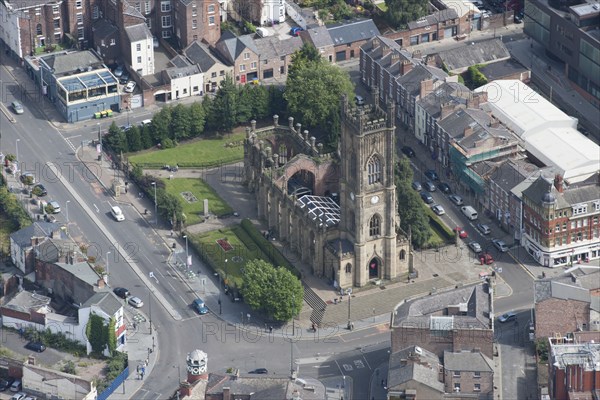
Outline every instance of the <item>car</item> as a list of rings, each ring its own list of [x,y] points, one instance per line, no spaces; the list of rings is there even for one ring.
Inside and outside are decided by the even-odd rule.
[[[136,84],[136,82],[134,81],[129,81],[126,85],[124,89],[125,92],[127,93],[131,93],[135,90]]]
[[[16,100],[11,103],[11,107],[12,107],[15,114],[22,114],[24,113],[24,109],[22,104],[18,101],[17,102]]]
[[[123,125],[119,127],[123,132],[125,132],[129,131],[132,127],[133,126],[129,124],[127,125]]]
[[[113,73],[114,76],[118,78],[122,76],[124,72],[124,67],[122,66],[117,66]]]
[[[436,191],[436,187],[435,186],[432,182],[428,181],[426,181],[423,185],[427,191],[432,192]]]
[[[413,149],[411,147],[407,146],[403,146],[401,150],[406,156],[410,158],[415,157],[415,153]]]
[[[447,183],[443,182],[439,182],[437,186],[439,190],[443,193],[447,195],[451,194],[451,189],[450,187]]]
[[[30,395],[28,396],[23,400],[38,400],[38,398],[34,396]]]
[[[49,204],[47,205],[51,206],[53,211],[51,212],[54,214],[60,213],[61,212],[61,208],[58,202],[53,200],[47,203]]]
[[[206,306],[205,302],[200,298],[196,298],[193,302],[193,306],[196,311],[200,314],[202,315],[207,314],[209,310],[208,309]]]
[[[303,28],[299,27],[293,27],[292,29],[291,27],[290,34],[293,36],[299,36],[300,32],[303,31]]]
[[[425,203],[428,204],[432,204],[434,201],[433,197],[428,193],[426,192],[422,192],[421,191],[420,196]]]
[[[157,37],[155,36],[153,36],[153,46],[154,48],[158,48],[159,46],[159,41]]]
[[[35,184],[36,180],[34,175],[35,174],[27,172],[29,173],[25,173],[20,176],[20,181],[25,184],[28,185]]]
[[[431,180],[431,181],[435,181],[439,180],[439,177],[437,173],[433,170],[428,170],[425,172],[425,176]]]
[[[459,238],[464,239],[468,238],[468,234],[462,227],[458,227],[458,226],[453,229],[459,237]]]
[[[125,288],[121,287],[117,287],[113,289],[113,293],[116,295],[121,298],[126,299],[131,295],[129,291]]]
[[[130,77],[128,72],[126,70],[121,76],[119,79],[119,83],[122,84],[126,84],[129,80]]]
[[[364,106],[365,102],[363,97],[359,95],[356,95],[355,98],[355,104],[358,106]]]
[[[498,239],[494,239],[492,242],[495,247],[501,252],[506,252],[510,249],[509,248],[504,241]]]
[[[141,120],[140,125],[142,128],[146,126],[151,124],[152,122],[152,120],[150,119],[146,119],[142,121]]]
[[[422,190],[422,186],[420,182],[416,181],[414,181],[411,185],[412,188],[417,191],[421,191]]]
[[[25,347],[26,348],[33,351],[40,353],[46,350],[46,346],[43,343],[39,342],[35,342],[33,341],[26,344]]]
[[[44,217],[45,222],[57,223],[57,220],[55,216],[46,214]]]
[[[143,306],[144,304],[142,300],[137,297],[129,297],[128,302],[129,304],[135,308],[139,308]]]
[[[485,254],[480,254],[479,258],[481,265],[490,265],[494,263],[494,260],[492,256],[488,253],[483,253]]]
[[[489,226],[488,225],[479,223],[479,224],[476,225],[477,228],[482,234],[487,235],[491,233],[491,230]]]
[[[520,24],[522,23],[522,19],[520,17],[516,16],[514,18],[514,23],[516,24]]]
[[[23,392],[19,392],[15,394],[9,399],[12,400],[25,400],[27,394]]]
[[[451,202],[458,206],[460,206],[465,203],[464,202],[461,196],[453,194],[448,197]]]
[[[7,377],[9,378],[1,379],[0,380],[0,391],[5,391],[10,388],[15,379],[13,378]]]
[[[32,190],[37,196],[42,197],[47,195],[47,189],[41,184],[36,184],[32,189]]]
[[[125,217],[120,207],[116,206],[112,206],[111,209],[111,213],[113,217],[114,217],[116,221],[124,221],[125,219]]]
[[[446,214],[444,209],[441,205],[436,204],[431,207],[432,211],[439,216]]]
[[[268,374],[268,370],[265,368],[258,368],[254,370],[249,372],[251,374]]]
[[[10,391],[15,392],[20,392],[18,391],[22,390],[22,384],[21,380],[18,379],[14,381],[10,387]],[[27,394],[23,393],[23,397],[27,396],[25,395]]]
[[[476,253],[480,253],[482,250],[482,249],[479,243],[474,241],[472,241],[468,243],[468,247],[471,248],[472,251]]]
[[[507,312],[499,317],[498,320],[501,323],[505,323],[516,319],[516,314],[513,312]]]

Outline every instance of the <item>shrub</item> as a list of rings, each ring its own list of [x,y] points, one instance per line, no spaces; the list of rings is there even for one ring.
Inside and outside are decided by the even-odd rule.
[[[445,225],[433,211],[429,207],[425,207],[426,211],[431,227],[437,231],[446,241],[452,243],[456,240],[455,233]]]

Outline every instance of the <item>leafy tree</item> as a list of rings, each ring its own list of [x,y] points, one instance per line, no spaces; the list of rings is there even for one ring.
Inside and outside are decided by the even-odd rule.
[[[146,148],[142,144],[141,134],[140,133],[140,129],[136,126],[134,126],[125,134],[127,139],[128,151],[135,152]]]
[[[176,105],[172,111],[171,130],[172,134],[171,138],[177,141],[191,137],[191,123],[190,108],[181,104]]]
[[[156,114],[155,114],[150,125],[153,136],[153,140],[155,144],[162,143],[164,139],[171,137],[172,107],[168,106],[163,108]]]
[[[308,64],[315,62],[319,63],[322,62],[321,56],[319,51],[316,47],[309,43],[304,43],[303,46],[292,55],[292,62],[289,68],[288,73],[288,78],[293,78],[298,71],[306,68]]]
[[[340,113],[340,96],[345,93],[351,98],[354,90],[354,86],[350,79],[348,74],[337,66],[324,63],[320,61],[300,63],[299,68],[295,70],[294,74],[288,78],[284,96],[288,103],[289,112],[297,116],[302,123],[310,127],[326,127],[329,118],[335,113]]]
[[[190,107],[190,113],[189,111],[190,119],[190,135],[193,137],[198,137],[204,132],[204,128],[206,120],[205,115],[205,111],[202,105],[202,103],[198,102],[194,102]]]
[[[113,354],[117,347],[117,343],[116,340],[117,340],[115,331],[116,327],[116,323],[115,319],[111,317],[107,328],[108,340],[107,344],[110,354]]]
[[[103,318],[97,315],[92,313],[89,318],[88,322],[86,326],[86,334],[88,341],[89,341],[93,351],[97,353],[102,353],[105,347],[104,335],[104,322]]]
[[[268,91],[268,108],[270,116],[277,114],[282,119],[287,113],[287,103],[284,96],[284,89],[274,86],[269,86]]]
[[[237,103],[237,107],[236,124],[245,123],[255,117],[252,106],[254,94],[254,85],[245,85],[238,87]]]
[[[384,0],[387,7],[386,17],[389,23],[395,27],[402,28],[407,26],[408,22],[417,20],[429,14],[429,7],[428,9],[429,1],[427,0]]]
[[[215,97],[212,111],[217,119],[215,128],[226,132],[230,132],[238,121],[238,115],[239,111],[238,102],[239,93],[231,75],[228,74],[225,79],[221,82],[220,87]]]
[[[303,296],[303,288],[300,280],[287,269],[282,267],[276,268],[264,261],[256,259],[248,262],[245,267],[244,274],[244,283],[242,289],[245,302],[253,309],[262,311],[277,321],[287,321],[300,312],[302,306]]]
[[[475,89],[488,83],[488,81],[484,74],[480,72],[478,66],[469,66],[467,70],[467,77],[466,81],[470,89]]]
[[[152,132],[150,126],[147,125],[142,127],[135,126],[131,128],[131,130],[136,129],[138,129],[140,133],[141,143],[142,148],[145,149],[151,148],[154,144]]]
[[[424,208],[421,200],[417,192],[412,189],[411,185],[413,178],[413,173],[408,158],[404,157],[400,157],[396,169],[396,181],[397,191],[398,211],[400,219],[400,226],[404,232],[411,232],[412,238],[412,244],[416,247],[420,247],[428,241],[431,235],[429,224],[429,220]]]
[[[251,102],[252,110],[252,114],[254,118],[261,119],[274,115],[273,114],[269,115],[269,90],[264,86],[260,85],[251,87],[252,97]]]

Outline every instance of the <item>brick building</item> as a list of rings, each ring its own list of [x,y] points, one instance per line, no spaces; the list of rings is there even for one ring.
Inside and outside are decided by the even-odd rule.
[[[221,36],[220,40],[216,43],[214,48],[221,58],[228,64],[233,66],[233,74],[234,82],[240,84],[245,84],[259,78],[259,52],[253,40],[253,35],[236,36],[228,30]]]
[[[285,79],[288,73],[292,60],[292,56],[294,52],[301,49],[302,45],[302,39],[298,37],[282,40],[276,37],[266,37],[254,40],[255,45],[257,49],[259,57],[259,79],[268,79],[273,78],[277,80]]]
[[[470,398],[475,398],[483,400],[493,398],[494,386],[493,380],[494,376],[493,361],[480,352],[476,351],[449,352],[445,350],[443,359],[444,363],[444,387],[446,393],[453,393],[457,396],[466,395]]]
[[[459,35],[463,33],[468,33],[468,24],[461,26],[461,21],[455,9],[447,8],[433,13],[418,20],[409,22],[407,29],[387,34],[386,37],[395,41],[401,46],[407,47],[440,40]]]
[[[455,352],[478,350],[488,358],[493,359],[493,309],[491,295],[488,284],[484,283],[452,290],[401,303],[396,307],[392,315],[392,323],[391,348],[393,353],[414,344],[442,357],[446,351]]]
[[[220,13],[220,6],[218,0],[176,0],[174,4],[173,12],[175,32],[179,48],[184,48],[190,45],[195,40],[204,41],[210,45],[214,45],[220,37],[220,26],[221,22]]]
[[[375,36],[380,35],[379,30],[371,19],[357,19],[327,26],[332,41],[334,46],[335,60],[337,62],[353,59],[360,56],[360,50],[362,45]]]

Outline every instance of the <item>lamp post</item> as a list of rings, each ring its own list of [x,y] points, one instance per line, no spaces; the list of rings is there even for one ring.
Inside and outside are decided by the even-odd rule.
[[[17,168],[17,172],[19,169],[19,153],[18,144],[20,141],[20,139],[16,139],[16,154]]]
[[[154,186],[154,205],[155,221],[155,225],[159,224],[158,223],[157,206],[157,186],[156,182],[151,182],[151,185]]]
[[[148,286],[149,304],[149,323],[150,327],[149,331],[152,336],[152,313],[151,315],[152,306],[151,308],[152,302],[152,295],[151,291],[150,286]],[[154,275],[153,271],[149,272],[149,277],[155,279],[157,285],[159,283],[158,278]],[[154,339],[153,341],[153,348],[154,346]]]
[[[109,273],[109,256],[111,253],[109,250],[106,254],[106,283],[108,286],[108,282],[109,278],[108,279]]]
[[[349,287],[346,291],[346,292],[348,296],[348,330],[350,330],[352,329],[351,320],[351,297],[352,289],[350,288]]]
[[[191,267],[191,263],[189,261],[188,241],[188,239],[187,234],[182,237],[185,239],[186,253],[186,260],[185,262],[188,269],[192,268]]]
[[[66,206],[66,214],[67,226],[69,223],[69,218],[68,205],[70,202],[70,200],[67,200],[65,204]]]

